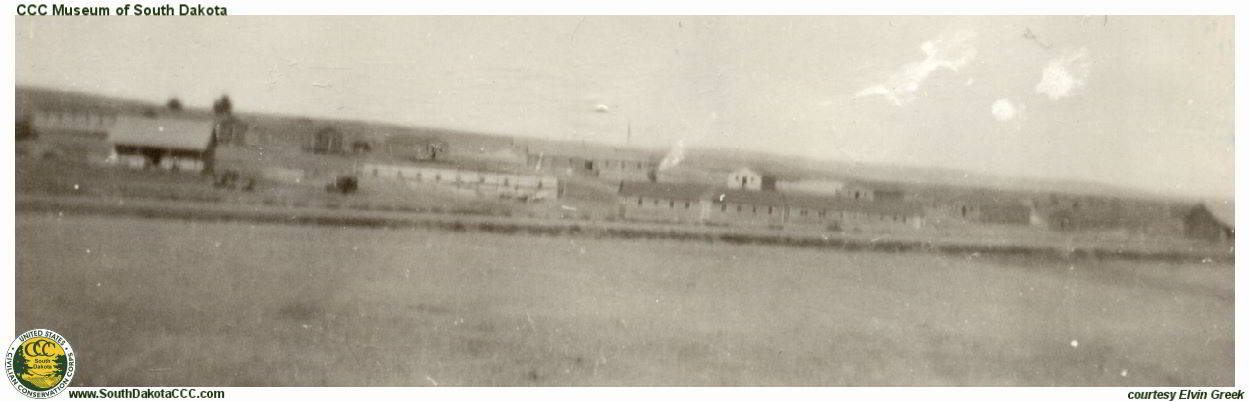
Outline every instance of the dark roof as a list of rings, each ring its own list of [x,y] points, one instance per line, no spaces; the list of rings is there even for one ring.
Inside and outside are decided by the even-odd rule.
[[[200,150],[206,150],[211,143],[215,122],[209,119],[181,119],[164,117],[152,118],[125,116],[118,116],[117,121],[108,133],[108,140],[109,144],[154,148]]]
[[[642,182],[625,182],[620,185],[619,195],[627,197],[643,197],[682,200],[698,200],[710,197],[713,188],[710,186],[692,183],[664,183]]]

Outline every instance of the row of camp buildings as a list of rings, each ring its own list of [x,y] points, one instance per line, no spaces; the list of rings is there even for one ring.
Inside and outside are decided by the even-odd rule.
[[[250,140],[247,125],[228,116],[149,116],[106,114],[42,113],[31,117],[38,129],[49,131],[69,131],[87,133],[103,150],[105,164],[141,170],[154,169],[191,173],[220,175],[232,173],[244,178],[267,180],[274,183],[320,185],[341,176],[356,176],[363,185],[383,189],[405,189],[423,191],[438,191],[479,197],[535,201],[555,200],[559,196],[560,184],[555,176],[540,174],[522,174],[457,167],[423,158],[413,158],[391,152],[392,146],[385,155],[351,155],[344,152],[319,152],[289,147],[273,147]],[[323,129],[312,137],[322,142],[328,133]]]
[[[786,177],[746,166],[733,171],[708,174],[659,169],[655,157],[619,149],[593,151],[572,146],[573,149],[527,149],[527,166],[537,171],[569,177],[592,177],[618,186],[618,216],[631,220],[746,225],[817,225],[833,229],[896,230],[925,228],[954,233],[998,233],[1025,231],[1117,233],[1124,236],[1180,237],[1216,241],[1229,241],[1234,237],[1231,207],[1204,203],[1092,195],[1004,191],[972,188],[908,189],[896,184],[802,177]]]
[[[921,230],[938,230],[985,234],[989,229],[1000,233],[1025,231],[1118,233],[1125,236],[1168,237],[1230,243],[1235,236],[1231,207],[1213,204],[1124,199],[1112,197],[1042,195],[1031,197],[979,198],[966,197],[938,202],[928,201],[917,198],[894,198],[893,189],[889,198],[854,197],[844,193],[794,192],[759,190],[689,183],[625,182],[618,187],[618,215],[625,220],[725,225],[813,227],[831,231],[887,232]]]
[[[380,157],[354,158],[332,153],[317,155],[266,148],[265,153],[243,141],[247,126],[232,118],[183,118],[61,113],[38,113],[33,120],[38,129],[104,133],[101,143],[109,146],[107,162],[134,168],[157,168],[193,172],[211,172],[215,170],[252,170],[258,176],[300,183],[348,173],[384,186],[443,189],[481,196],[551,201],[561,196],[561,177],[591,177],[617,185],[617,216],[630,220],[766,226],[809,226],[832,230],[913,230],[938,227],[1012,227],[1061,232],[1091,231],[1128,233],[1221,241],[1233,240],[1232,208],[1199,203],[1056,194],[1015,194],[986,190],[939,194],[905,193],[899,187],[823,180],[785,178],[744,168],[710,180],[688,181],[673,173],[658,170],[656,162],[642,154],[623,151],[585,155],[526,149],[527,175],[415,164],[409,159],[376,160]]]
[[[852,199],[830,195],[762,191],[689,183],[625,182],[620,184],[618,195],[618,215],[629,220],[686,223],[773,226],[810,226],[834,231],[849,230],[873,230],[920,229],[924,224],[923,209],[920,205],[904,202],[878,202]]]

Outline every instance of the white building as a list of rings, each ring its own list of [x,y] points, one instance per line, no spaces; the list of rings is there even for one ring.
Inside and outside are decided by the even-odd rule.
[[[772,175],[759,173],[749,168],[743,167],[731,173],[728,177],[726,184],[729,189],[737,189],[758,191],[767,190],[769,191],[776,190],[776,177]]]
[[[211,170],[214,148],[212,143],[214,122],[208,119],[149,118],[137,117],[120,117],[115,119],[107,134],[107,142],[111,147],[111,152],[105,162],[133,168],[158,168],[169,170],[196,172]]]

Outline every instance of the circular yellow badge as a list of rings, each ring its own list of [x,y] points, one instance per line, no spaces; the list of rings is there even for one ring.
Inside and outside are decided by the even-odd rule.
[[[11,344],[5,357],[6,375],[13,386],[22,394],[32,398],[49,398],[58,394],[68,386],[74,373],[75,359],[71,346],[59,333],[45,329],[35,329],[18,336]]]

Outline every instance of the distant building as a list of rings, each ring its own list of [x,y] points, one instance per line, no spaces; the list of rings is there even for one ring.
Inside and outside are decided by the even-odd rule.
[[[961,197],[963,198],[948,201],[932,209],[934,216],[962,221],[988,224],[1027,225],[1036,224],[1037,217],[1033,208],[1024,202],[1017,200],[1000,200],[996,198],[977,199],[972,197]]]
[[[389,163],[370,162],[361,164],[357,174],[369,184],[387,185],[391,184],[408,188],[432,185],[479,197],[496,198],[523,199],[533,201],[547,201],[557,199],[560,195],[559,181],[556,177],[539,175],[522,175],[449,168],[440,166],[429,166]]]
[[[563,176],[575,176],[590,177],[618,182],[627,181],[656,181],[658,162],[645,152],[618,148],[546,144],[528,146],[525,150],[527,166],[536,171],[548,172]]]
[[[344,142],[344,137],[342,133],[333,127],[324,127],[315,132],[310,139],[310,143],[308,147],[311,152],[317,154],[341,154],[345,153]]]
[[[726,182],[726,186],[731,189],[758,191],[771,191],[776,190],[776,186],[777,180],[776,176],[770,174],[757,172],[749,168],[744,167],[730,173]]]
[[[1232,205],[1218,205],[1210,206],[1206,204],[1199,204],[1190,208],[1184,215],[1184,233],[1186,238],[1215,242],[1234,242],[1235,225]]]
[[[737,223],[815,225],[837,230],[874,230],[917,229],[923,226],[923,209],[918,205],[899,202],[871,202],[826,195],[816,195],[746,190],[727,190],[714,194],[710,220],[714,222]]]
[[[879,186],[881,185],[863,184],[849,184],[845,186],[839,196],[855,200],[870,201],[902,201],[904,197],[904,193],[901,189]]]
[[[630,220],[676,222],[702,222],[709,219],[711,211],[711,201],[714,189],[710,186],[686,183],[625,182],[620,185],[618,193],[619,201],[619,216]]]
[[[657,172],[658,164],[649,160],[640,158],[610,157],[603,158],[590,161],[596,173],[597,177],[608,180],[640,180],[655,181]]]
[[[160,168],[170,170],[198,172],[212,171],[214,147],[213,137],[215,122],[210,119],[181,119],[165,117],[150,118],[119,116],[109,130],[107,136],[107,142],[111,148],[109,162],[134,168]]]
[[[1129,234],[1174,237],[1185,237],[1187,230],[1187,218],[1193,211],[1193,206],[1188,204],[1156,200],[1133,199],[1102,196],[1056,194],[1034,199],[1033,204],[1036,221],[1043,227],[1053,231],[1070,232],[1084,231],[1093,232],[1119,232]]]
[[[715,216],[710,219],[716,222],[746,224],[783,224],[787,222],[788,199],[784,194],[777,192],[730,188],[715,192],[713,199]]]
[[[926,215],[936,227],[959,227],[969,224],[1012,225],[1025,227],[1032,226],[1043,227],[1042,218],[1036,211],[1030,198],[1033,193],[1016,193],[983,188],[978,188],[934,185],[930,186],[919,185],[909,188],[909,193],[902,195],[906,201],[925,205]],[[874,201],[883,199],[881,190],[874,193]],[[888,185],[882,188],[890,189]]]
[[[875,230],[916,229],[923,226],[923,209],[918,205],[899,202],[875,202],[859,201],[828,195],[793,194],[771,191],[746,190],[686,183],[625,182],[618,191],[619,216],[632,220],[705,223],[739,225],[805,225],[834,230]]]
[[[409,135],[393,135],[386,139],[383,146],[387,155],[397,159],[411,161],[433,161],[442,159],[450,149],[448,142],[436,137],[415,136]]]

